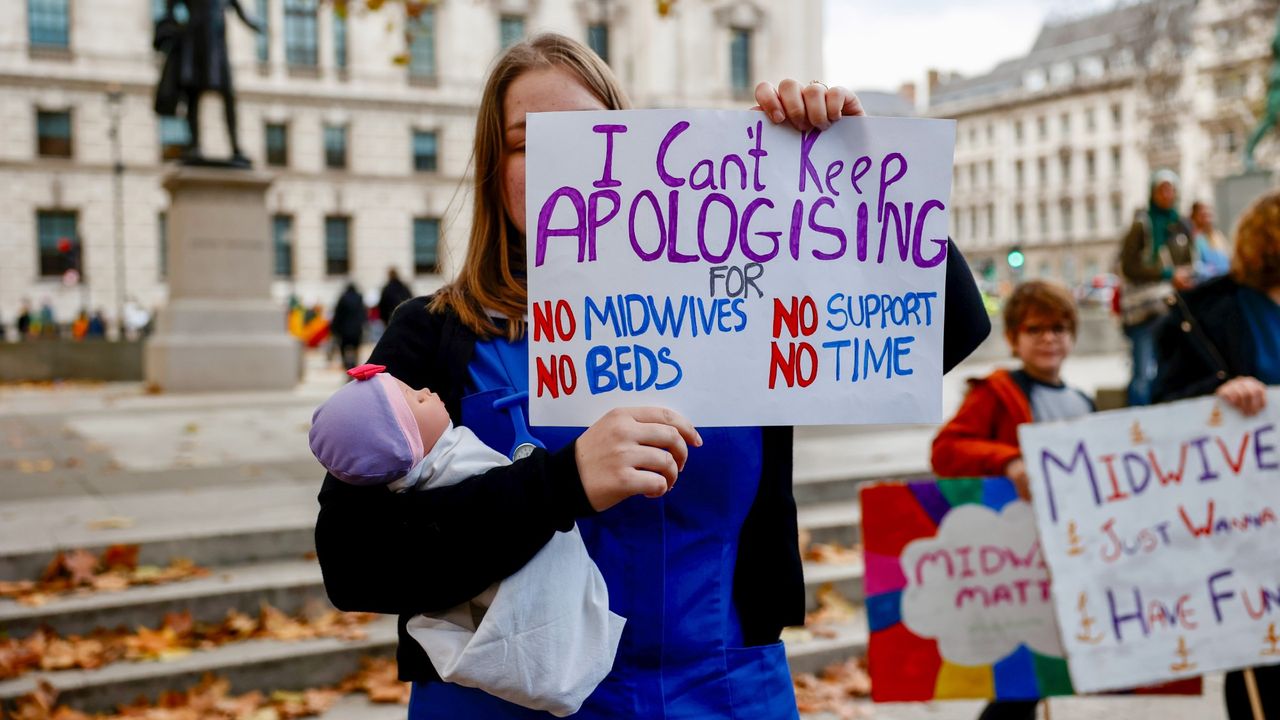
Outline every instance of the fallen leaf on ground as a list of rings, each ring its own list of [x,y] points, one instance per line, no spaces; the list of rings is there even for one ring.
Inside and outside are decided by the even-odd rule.
[[[803,713],[832,713],[843,720],[868,717],[873,713],[861,700],[870,695],[871,682],[862,659],[851,659],[845,662],[829,666],[816,676],[810,673],[801,673],[794,676],[793,681],[798,709]]]
[[[112,516],[88,522],[87,527],[92,530],[124,529],[132,527],[136,522],[133,518],[121,516]],[[115,469],[119,469],[117,465]],[[108,469],[111,469],[109,464]]]
[[[133,569],[138,566],[138,558],[140,550],[140,546],[136,544],[128,545],[112,545],[105,550],[102,556],[102,565],[109,569],[118,568]]]

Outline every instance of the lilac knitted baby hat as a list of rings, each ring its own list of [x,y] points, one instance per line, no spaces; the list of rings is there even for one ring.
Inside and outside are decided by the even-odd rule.
[[[418,425],[397,381],[385,372],[352,375],[358,378],[344,386],[314,411],[309,436],[310,448],[321,464],[341,481],[356,485],[377,485],[390,483],[406,475],[425,455]]]

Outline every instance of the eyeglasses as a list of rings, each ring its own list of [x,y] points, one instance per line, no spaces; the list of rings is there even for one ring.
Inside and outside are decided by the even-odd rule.
[[[1073,329],[1067,324],[1041,325],[1031,324],[1022,326],[1020,332],[1024,333],[1032,337],[1040,337],[1046,334],[1050,334],[1061,337],[1070,334]]]

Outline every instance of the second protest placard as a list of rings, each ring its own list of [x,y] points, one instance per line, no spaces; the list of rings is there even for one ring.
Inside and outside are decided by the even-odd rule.
[[[531,422],[541,425],[588,425],[613,406],[658,405],[681,411],[697,424],[713,426],[938,422],[941,411],[942,326],[954,125],[952,121],[854,117],[806,134],[769,123],[760,112],[656,111],[544,113],[528,116],[526,190],[527,267],[530,329],[529,374]]]
[[[1275,550],[1280,540],[1280,390],[1271,389],[1265,412],[1247,418],[1212,397],[1160,407],[1103,413],[1075,421],[1022,425],[1019,436],[1031,484],[1042,548],[1053,576],[1053,595],[1072,678],[1078,691],[1092,692],[1234,668],[1280,663],[1280,567]]]

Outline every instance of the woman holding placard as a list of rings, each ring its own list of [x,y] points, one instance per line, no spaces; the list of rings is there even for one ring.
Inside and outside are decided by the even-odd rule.
[[[629,105],[607,65],[582,45],[560,35],[542,35],[513,46],[499,58],[483,91],[475,135],[473,219],[467,258],[457,280],[433,297],[410,300],[398,308],[370,359],[410,386],[438,392],[452,419],[515,461],[451,486],[402,496],[325,479],[316,544],[330,598],[339,608],[400,614],[399,676],[414,683],[409,718],[530,718],[547,716],[497,699],[481,690],[445,683],[404,628],[410,616],[452,607],[521,568],[556,533],[576,524],[609,589],[609,608],[628,619],[612,671],[574,716],[588,718],[685,717],[796,718],[797,712],[780,631],[804,622],[804,595],[791,476],[791,428],[695,428],[677,412],[655,407],[614,409],[585,429],[528,427],[525,262],[525,115],[529,112],[622,109]],[[786,82],[757,87],[756,99],[772,121],[807,131],[862,112],[855,96],[841,88]],[[948,314],[944,365],[954,365],[983,339],[984,312],[964,260],[954,250],[948,265]]]
[[[1180,312],[1171,313],[1157,334],[1162,371],[1156,381],[1155,398],[1158,402],[1211,394],[1246,415],[1255,415],[1266,407],[1268,385],[1280,385],[1280,192],[1273,191],[1256,200],[1241,217],[1235,230],[1234,251],[1230,274],[1208,281],[1175,300]],[[1280,718],[1280,665],[1254,668],[1255,690],[1248,691],[1245,673],[1233,672],[1227,674],[1225,692],[1229,717],[1238,720],[1257,718],[1251,707],[1251,692],[1263,710],[1263,717]]]

